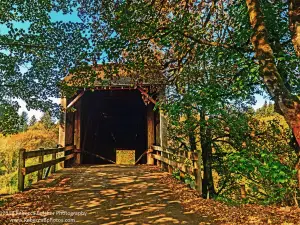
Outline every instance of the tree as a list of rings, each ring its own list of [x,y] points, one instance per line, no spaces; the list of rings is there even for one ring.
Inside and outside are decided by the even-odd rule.
[[[34,116],[36,115],[33,115],[30,120],[29,122],[29,126],[33,126],[37,121],[36,117]]]
[[[276,111],[283,115],[289,125],[298,144],[295,148],[299,162],[296,166],[299,170],[298,177],[300,189],[300,103],[299,96],[300,91],[299,66],[299,25],[299,4],[292,0],[288,1],[228,0],[224,1],[157,1],[135,2],[128,1],[106,2],[91,1],[90,6],[84,6],[83,20],[92,17],[96,18],[92,23],[91,32],[97,34],[99,38],[95,42],[95,52],[106,51],[109,61],[125,63],[129,70],[143,70],[142,75],[154,68],[160,68],[165,76],[168,83],[176,85],[178,78],[184,74],[184,68],[196,58],[208,65],[215,64],[215,76],[226,78],[234,83],[236,92],[242,91],[249,84],[253,87],[257,84],[266,91],[274,102]],[[223,91],[226,87],[222,86],[218,93]],[[234,73],[229,68],[235,68]],[[201,74],[198,79],[202,79]]]
[[[89,47],[88,41],[81,32],[83,29],[82,24],[71,22],[57,21],[53,21],[53,17],[56,17],[57,13],[66,14],[71,14],[76,2],[65,0],[61,1],[53,0],[43,0],[37,1],[31,0],[24,2],[14,2],[14,5],[8,0],[3,0],[0,5],[0,22],[1,26],[0,43],[0,105],[13,104],[12,99],[21,99],[26,102],[28,109],[50,110],[53,112],[58,111],[58,106],[50,101],[49,97],[59,97],[59,83],[63,77],[67,75],[72,68],[77,67],[83,63],[87,63],[85,59],[89,58],[86,51]]]
[[[25,132],[27,130],[28,126],[28,113],[24,111],[23,111],[20,116],[19,129],[20,132]]]
[[[270,95],[274,100],[278,110],[285,118],[292,130],[298,145],[296,149],[298,160],[296,167],[298,171],[299,190],[300,188],[300,100],[297,94],[299,94],[299,89],[296,95],[289,88],[285,83],[286,77],[285,71],[281,73],[280,66],[276,66],[276,61],[275,54],[281,50],[271,46],[270,38],[268,37],[270,30],[267,28],[262,8],[258,0],[246,0],[250,21],[253,31],[253,35],[251,36],[251,40],[255,53],[255,55],[259,62],[260,74],[263,80],[267,90]],[[295,47],[295,52],[299,55],[299,41],[295,39],[300,35],[299,22],[294,20],[294,15],[290,14],[291,18],[289,22],[294,23],[292,31],[292,41]],[[289,3],[295,6],[297,4],[292,4],[293,0]],[[275,40],[279,44],[279,40]]]
[[[292,40],[296,54],[300,57],[300,16],[300,2],[295,0],[290,0],[288,1],[289,7],[289,26],[291,34]]]
[[[0,104],[0,133],[4,135],[9,134],[17,133],[19,130],[19,116],[17,110],[18,110],[18,106],[16,104],[10,103],[12,104]]]
[[[49,130],[50,129],[54,126],[54,123],[52,119],[51,115],[48,111],[44,113],[41,118],[40,121],[44,126],[45,128]]]

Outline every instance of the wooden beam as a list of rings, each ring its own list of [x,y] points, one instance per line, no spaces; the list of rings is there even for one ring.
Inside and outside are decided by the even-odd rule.
[[[77,150],[79,150],[76,155],[75,158],[75,164],[80,164],[81,162],[81,155],[80,150],[81,138],[80,140],[81,132],[81,102],[80,100],[77,104],[76,109],[77,109],[75,113],[75,119],[74,124],[75,122],[74,131],[74,145],[75,145]]]
[[[66,109],[67,101],[65,97],[61,98],[60,102],[62,109],[60,117],[61,116],[59,123],[59,139],[58,144],[63,147],[67,144],[65,144],[66,122]]]
[[[164,115],[162,110],[161,109],[159,110],[160,114],[160,141],[161,141],[160,145],[163,149],[167,149],[167,119],[165,115]],[[167,166],[162,160],[161,164],[161,168],[164,170],[167,170]],[[166,157],[167,157],[167,153],[163,152],[162,151],[161,156]]]
[[[55,149],[50,149],[40,150],[30,151],[25,153],[25,158],[27,159],[35,157],[42,156],[43,153],[45,155],[52,154],[64,151],[64,148],[57,148]]]
[[[44,166],[44,149],[41,148],[41,153],[42,153],[39,157],[39,164],[42,166],[40,170],[38,170],[38,175],[37,179],[38,181],[43,179],[43,172],[44,170],[42,169],[46,168]]]
[[[192,161],[197,161],[198,159],[198,153],[196,152],[187,151],[183,150],[178,150],[173,152],[168,149],[163,149],[162,147],[153,145],[152,148],[155,151],[157,151],[173,155],[177,156],[179,158],[187,159],[187,158],[191,160]],[[186,155],[188,156],[185,156]]]
[[[38,171],[50,166],[54,165],[60,162],[68,160],[74,157],[76,155],[73,153],[71,154],[66,156],[53,160],[45,162],[41,164],[39,164],[22,168],[22,171],[23,175],[26,175],[36,171]]]
[[[154,125],[154,114],[152,105],[148,104],[150,105],[147,105],[147,145],[148,149],[152,149],[151,148],[155,141],[154,134],[155,136]],[[153,165],[154,164],[154,160],[149,152],[147,155],[147,164]]]
[[[166,163],[164,164],[169,165],[173,167],[173,168],[177,168],[181,171],[185,173],[190,173],[188,174],[194,175],[194,167],[192,166],[187,166],[183,163],[176,162],[170,159],[163,157],[165,156],[161,156],[154,154],[152,154],[152,157],[160,161],[161,162]]]
[[[78,96],[77,95],[75,99],[74,99],[68,104],[66,109],[68,109],[74,105],[84,94],[86,92],[82,91]]]
[[[141,93],[142,94],[148,98],[154,105],[158,102],[156,101],[147,93],[140,87],[137,88]]]
[[[26,150],[24,149],[20,149],[19,153],[19,157],[18,174],[18,190],[22,192],[23,190],[24,192],[24,182],[25,178],[22,172],[23,167],[25,167],[25,159],[24,154],[25,156]]]
[[[47,155],[56,153],[64,151],[69,151],[75,149],[75,146],[67,146],[65,147],[49,149],[43,149],[31,151],[25,152],[24,155],[25,159],[41,156],[42,154]]]

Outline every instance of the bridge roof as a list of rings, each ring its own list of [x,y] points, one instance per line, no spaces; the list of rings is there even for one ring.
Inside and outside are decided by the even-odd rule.
[[[112,64],[105,65],[89,66],[77,71],[75,71],[64,78],[63,82],[68,86],[75,87],[79,89],[83,88],[106,87],[115,88],[124,87],[147,86],[161,86],[165,83],[165,79],[160,70],[137,70],[129,69],[122,65]]]

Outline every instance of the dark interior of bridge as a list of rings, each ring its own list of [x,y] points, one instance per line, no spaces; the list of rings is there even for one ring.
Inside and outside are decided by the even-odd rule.
[[[134,149],[136,160],[146,150],[147,146],[146,107],[138,90],[104,90],[100,91],[89,91],[85,93],[82,99],[81,130],[81,145],[83,150],[92,153],[97,154],[111,160],[116,161],[116,149]],[[82,164],[107,164],[107,161],[88,154],[83,154]],[[146,157],[144,157],[139,163],[146,163]]]

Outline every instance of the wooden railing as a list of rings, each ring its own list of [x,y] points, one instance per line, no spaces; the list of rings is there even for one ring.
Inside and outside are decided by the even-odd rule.
[[[56,164],[71,159],[75,156],[76,153],[74,151],[75,147],[73,146],[69,146],[65,147],[62,147],[50,149],[42,149],[30,151],[26,151],[25,149],[21,149],[19,152],[19,156],[18,179],[18,190],[23,192],[24,188],[25,175],[38,171],[38,180],[44,179],[43,178],[43,173],[45,168],[47,168],[46,172],[45,177],[47,177],[51,168],[51,173],[54,173],[56,169]],[[38,164],[29,166],[26,166],[26,160],[30,158],[35,158],[33,157],[38,157]],[[58,158],[57,157],[57,153],[61,153],[59,152],[68,152],[68,154],[62,157]],[[52,155],[52,159],[49,161],[44,162],[44,156],[46,156],[47,155]]]
[[[202,187],[202,183],[201,168],[199,168],[198,157],[198,153],[196,152],[187,151],[179,150],[173,150],[163,149],[162,147],[158,146],[152,146],[152,151],[151,156],[155,159],[156,163],[156,165],[160,167],[161,169],[166,170],[171,174],[173,173],[176,168],[180,171],[180,176],[183,177],[187,174],[194,176],[195,180],[195,189],[199,192],[201,192]]]

